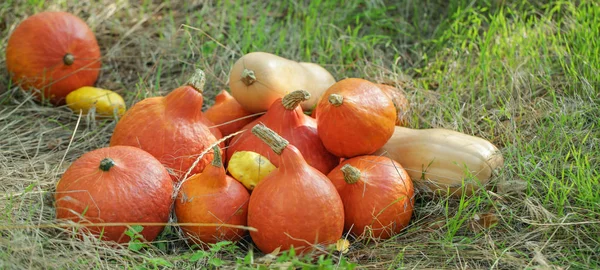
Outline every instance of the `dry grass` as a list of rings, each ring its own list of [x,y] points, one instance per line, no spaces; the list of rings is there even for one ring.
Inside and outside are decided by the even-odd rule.
[[[356,76],[400,84],[407,89],[412,106],[412,127],[445,127],[484,137],[501,147],[507,165],[493,180],[494,188],[470,198],[450,199],[419,193],[412,224],[401,234],[384,242],[354,242],[344,257],[362,268],[473,269],[536,269],[591,268],[600,266],[600,205],[593,193],[598,188],[599,122],[597,67],[588,67],[560,61],[577,61],[556,34],[563,28],[584,29],[574,17],[561,26],[550,18],[531,25],[519,14],[504,14],[514,22],[494,26],[500,19],[493,17],[485,24],[476,20],[488,11],[450,13],[451,9],[464,1],[432,2],[422,7],[415,1],[403,1],[387,12],[379,1],[348,3],[347,7],[335,7],[336,19],[307,3],[262,5],[256,3],[234,4],[180,1],[142,4],[126,1],[104,1],[73,4],[60,1],[39,4],[35,1],[11,1],[0,5],[0,48],[5,48],[9,33],[26,16],[42,10],[67,10],[85,18],[95,32],[103,52],[103,68],[97,86],[121,92],[129,106],[145,97],[164,94],[186,80],[195,68],[202,68],[208,76],[205,107],[210,104],[215,93],[226,87],[229,69],[237,57],[250,50],[272,51],[293,59],[319,61],[337,78]],[[139,252],[111,247],[92,238],[74,239],[67,234],[69,229],[54,226],[53,192],[55,184],[72,161],[88,151],[107,146],[116,121],[80,117],[65,107],[53,107],[40,104],[9,82],[2,54],[0,60],[0,193],[0,269],[152,268],[166,261],[174,268],[210,267],[209,260],[192,261],[189,257],[194,254],[171,226],[156,243]],[[225,260],[225,266],[232,267],[248,253],[249,240],[245,238],[238,251],[226,250],[210,255]],[[265,264],[270,258],[254,251],[256,265]],[[350,18],[364,12],[362,29]],[[486,35],[494,29],[489,38],[496,42],[485,51]],[[571,50],[586,47],[583,40],[569,45]],[[440,18],[427,18],[427,14],[439,14]],[[337,24],[347,23],[352,32]],[[588,57],[591,66],[600,62]],[[444,29],[453,35],[436,33]],[[313,23],[302,24],[301,17]],[[578,187],[583,183],[590,183],[590,187]],[[473,26],[475,37],[468,29]]]

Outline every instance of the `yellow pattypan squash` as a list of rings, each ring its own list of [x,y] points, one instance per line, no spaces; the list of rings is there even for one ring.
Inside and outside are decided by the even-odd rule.
[[[126,105],[124,99],[117,93],[113,91],[105,89],[88,86],[85,86],[73,91],[66,96],[66,100],[67,106],[77,113],[81,110],[84,114],[88,114],[89,110],[95,109],[95,113],[97,117],[111,117],[115,115],[122,116],[126,110]]]
[[[267,158],[253,151],[239,151],[234,153],[228,163],[227,169],[231,176],[243,184],[247,189],[251,190],[267,175],[276,168]]]

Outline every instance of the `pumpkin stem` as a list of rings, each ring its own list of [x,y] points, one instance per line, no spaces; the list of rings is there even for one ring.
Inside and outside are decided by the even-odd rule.
[[[344,99],[342,95],[336,94],[331,94],[328,99],[328,100],[333,106],[337,107],[343,104],[343,99]]]
[[[222,167],[222,159],[220,150],[219,146],[214,146],[213,149],[214,156],[213,157],[212,165],[216,167]]]
[[[309,99],[310,99],[310,93],[304,90],[297,90],[290,93],[289,93],[282,98],[282,104],[285,109],[290,110],[294,110],[300,103]]]
[[[273,151],[279,155],[281,155],[282,151],[286,148],[289,142],[272,130],[267,127],[263,124],[259,123],[252,128],[251,132],[260,139],[268,145]]]
[[[256,77],[254,72],[255,71],[244,68],[244,69],[242,72],[241,79],[243,83],[247,86],[249,86],[253,84],[256,80]]]
[[[111,168],[116,165],[114,161],[110,158],[106,157],[108,158],[104,158],[100,163],[99,169],[105,172],[108,172],[110,169]]]
[[[67,53],[63,58],[63,63],[68,66],[72,65],[74,62],[75,58],[71,53]]]
[[[352,184],[357,183],[360,178],[361,174],[360,170],[355,167],[354,167],[349,164],[345,164],[340,170],[341,170],[344,176],[345,183]]]
[[[194,75],[187,81],[187,85],[191,86],[192,87],[196,90],[201,93],[203,93],[203,89],[205,84],[206,76],[205,78],[205,73],[200,69],[196,69]]]

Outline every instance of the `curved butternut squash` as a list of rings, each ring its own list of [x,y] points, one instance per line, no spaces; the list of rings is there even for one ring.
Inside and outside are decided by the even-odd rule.
[[[486,185],[497,169],[503,166],[504,161],[501,153],[497,147],[485,139],[455,131],[441,128],[427,129],[413,129],[396,126],[394,134],[383,147],[376,151],[373,155],[385,155],[400,163],[405,169],[415,183],[422,183],[434,191],[445,193],[455,196],[461,196],[462,192],[469,195],[478,188]]]

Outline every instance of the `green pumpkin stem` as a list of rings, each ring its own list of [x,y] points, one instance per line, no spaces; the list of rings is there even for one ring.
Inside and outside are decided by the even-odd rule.
[[[310,93],[304,90],[297,90],[290,93],[289,93],[282,98],[282,104],[285,109],[290,110],[294,110],[300,103],[310,99]]]
[[[204,88],[206,79],[205,74],[202,69],[196,69],[194,74],[192,76],[187,82],[186,84],[192,87],[196,90],[201,93],[203,93]]]
[[[328,101],[334,106],[337,107],[343,104],[343,100],[344,100],[343,96],[338,94],[332,94],[328,97]]]
[[[354,167],[349,164],[345,164],[340,170],[341,170],[344,176],[344,178],[345,182],[349,184],[353,184],[357,182],[360,180],[361,174],[360,170]]]
[[[261,123],[259,123],[252,128],[251,132],[260,139],[268,145],[276,154],[281,155],[282,151],[286,148],[289,142],[280,136],[278,134]]]
[[[67,53],[63,58],[63,63],[68,66],[72,65],[74,62],[75,58],[71,53]]]
[[[221,154],[219,146],[214,146],[213,149],[214,156],[213,157],[212,165],[216,167],[223,167]]]
[[[251,85],[257,80],[255,74],[253,70],[251,70],[244,68],[244,69],[242,72],[241,79],[243,83],[247,86],[249,86]]]
[[[105,172],[108,172],[110,169],[111,168],[117,164],[112,159],[107,157],[108,158],[104,158],[100,163],[99,169]]]

